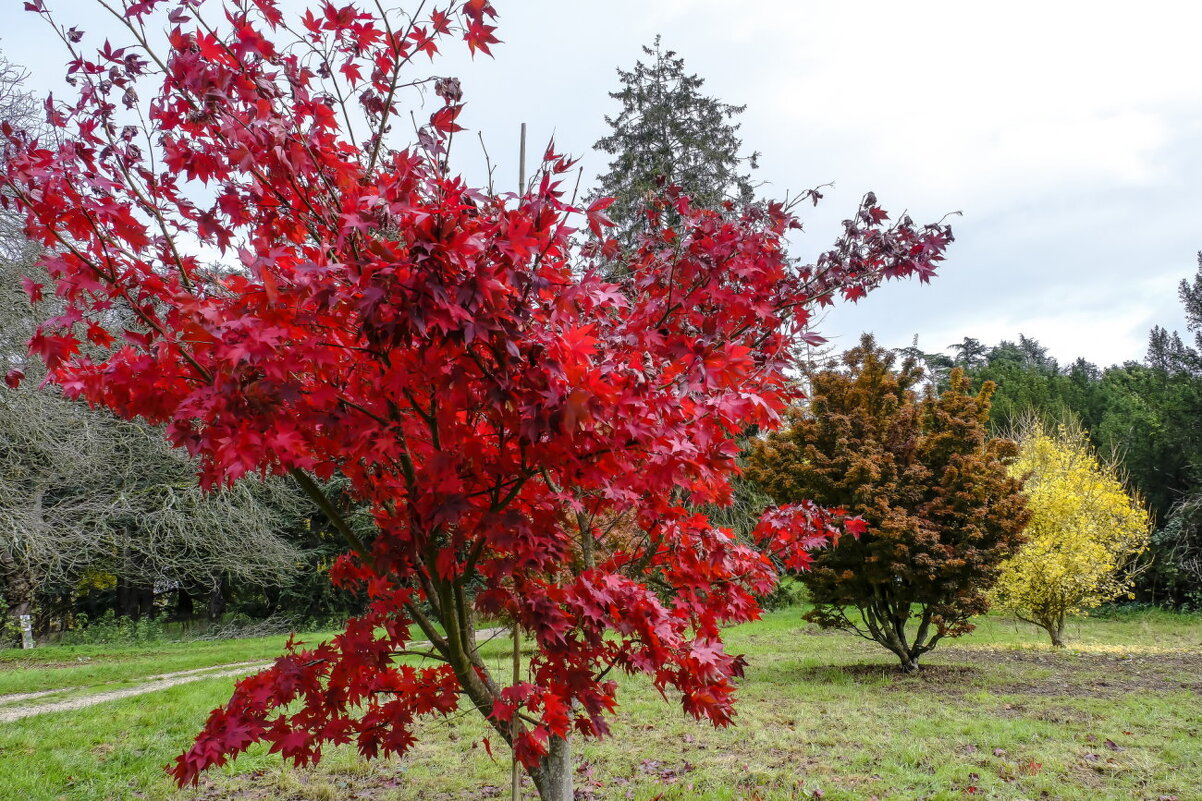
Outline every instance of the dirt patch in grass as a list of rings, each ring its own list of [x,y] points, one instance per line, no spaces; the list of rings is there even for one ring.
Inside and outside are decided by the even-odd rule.
[[[1136,692],[1170,693],[1184,691],[1202,695],[1202,652],[1187,651],[1116,656],[1107,654],[1026,652],[1012,649],[962,649],[951,647],[935,651],[938,662],[924,664],[918,674],[905,674],[889,663],[867,663],[793,668],[787,671],[789,680],[798,679],[821,683],[836,672],[858,683],[872,684],[887,690],[906,692],[934,691],[943,694],[957,694],[981,687],[985,681],[992,693],[1089,698],[1111,698]],[[1020,681],[1008,680],[1007,674],[1024,676]]]
[[[979,664],[1018,666],[1029,677],[1025,680],[995,683],[991,688],[996,693],[1021,693],[1031,695],[1110,698],[1135,692],[1169,693],[1185,691],[1202,695],[1202,652],[1188,651],[1148,654],[1114,655],[1076,652],[1058,653],[1043,653],[1006,649],[964,649],[948,648],[942,652],[942,658],[949,660],[969,659]],[[1031,677],[1030,667],[1044,668],[1042,677]]]
[[[394,761],[374,766],[362,776],[335,776],[316,768],[267,771],[259,770],[221,781],[203,778],[193,798],[197,801],[348,801],[391,801],[403,796],[399,794],[412,783],[403,767]],[[460,801],[507,797],[510,789],[499,784],[481,784],[469,790],[451,791],[423,790],[421,797],[425,801]],[[523,776],[523,798],[534,798],[533,785]]]

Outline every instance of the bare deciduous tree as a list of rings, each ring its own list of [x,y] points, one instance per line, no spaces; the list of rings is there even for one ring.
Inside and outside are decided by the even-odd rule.
[[[40,320],[59,312],[54,296],[33,303],[24,283],[52,284],[34,265],[37,249],[24,238],[19,220],[0,206],[0,376],[19,369],[26,379],[0,388],[0,587],[12,615],[30,612],[39,589],[52,585],[71,587],[87,575],[104,574],[146,594],[156,587],[212,587],[231,578],[246,582],[273,583],[292,570],[302,554],[280,532],[282,528],[312,511],[296,492],[280,482],[245,480],[226,490],[204,495],[195,483],[195,467],[149,426],[119,420],[113,415],[64,398],[57,387],[40,385],[45,372],[40,360],[28,357],[27,343]],[[37,121],[37,103],[21,88],[24,72],[0,55],[0,122],[45,134]],[[114,327],[120,326],[121,308],[112,310]]]

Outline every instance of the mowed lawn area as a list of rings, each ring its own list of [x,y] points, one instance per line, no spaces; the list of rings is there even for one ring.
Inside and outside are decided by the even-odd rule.
[[[747,655],[749,666],[741,687],[737,726],[719,730],[685,717],[674,699],[663,700],[643,677],[621,678],[621,710],[611,739],[577,748],[579,798],[592,799],[964,799],[1202,799],[1202,618],[1153,612],[1074,622],[1069,650],[1053,653],[1041,632],[1003,618],[984,618],[973,635],[940,645],[917,677],[899,675],[885,650],[846,634],[821,632],[800,620],[801,609],[787,609],[728,632],[729,648]],[[160,769],[188,744],[210,709],[228,699],[233,677],[200,680],[134,697],[0,723],[0,799],[302,799],[316,801],[347,799],[475,799],[507,796],[508,754],[496,741],[491,758],[480,741],[488,733],[474,712],[425,724],[422,742],[404,759],[362,763],[350,749],[332,749],[316,770],[289,769],[259,748],[206,778],[197,790],[175,791]],[[268,658],[280,650],[284,637],[223,642],[131,647],[46,648],[30,653],[0,651],[0,710],[132,686],[158,674]],[[500,638],[486,648],[500,670],[507,662],[508,643]],[[58,691],[32,700],[10,700],[14,693]]]

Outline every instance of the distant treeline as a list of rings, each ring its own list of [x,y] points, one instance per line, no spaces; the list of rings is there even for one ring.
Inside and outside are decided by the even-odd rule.
[[[1119,457],[1131,484],[1143,497],[1153,515],[1156,527],[1147,563],[1137,582],[1137,599],[1163,606],[1202,608],[1202,254],[1194,281],[1181,281],[1179,293],[1186,312],[1189,333],[1186,337],[1157,326],[1150,333],[1146,359],[1103,368],[1082,359],[1062,366],[1037,340],[1024,336],[990,345],[969,337],[947,349],[951,352],[927,353],[915,346],[901,350],[925,363],[931,380],[941,383],[953,366],[963,367],[978,384],[991,380],[998,385],[990,423],[993,434],[1013,433],[1025,418],[1035,415],[1047,422],[1074,420],[1085,428],[1100,453]]]

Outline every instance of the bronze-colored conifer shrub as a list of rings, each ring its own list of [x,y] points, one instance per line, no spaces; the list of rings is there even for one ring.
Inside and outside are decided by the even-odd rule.
[[[869,531],[857,539],[846,535],[835,547],[816,552],[813,569],[800,575],[816,607],[805,617],[821,626],[850,630],[889,648],[908,671],[917,669],[918,659],[944,637],[954,637],[972,630],[970,618],[987,610],[987,592],[996,579],[1002,561],[1017,551],[1028,516],[1020,482],[1007,473],[1018,452],[1013,441],[986,437],[993,383],[973,394],[969,378],[955,369],[945,391],[921,390],[922,369],[911,359],[896,367],[896,356],[867,335],[840,360],[813,375],[809,403],[793,410],[789,426],[754,444],[747,474],[781,504],[808,499],[860,515],[869,523]]]

